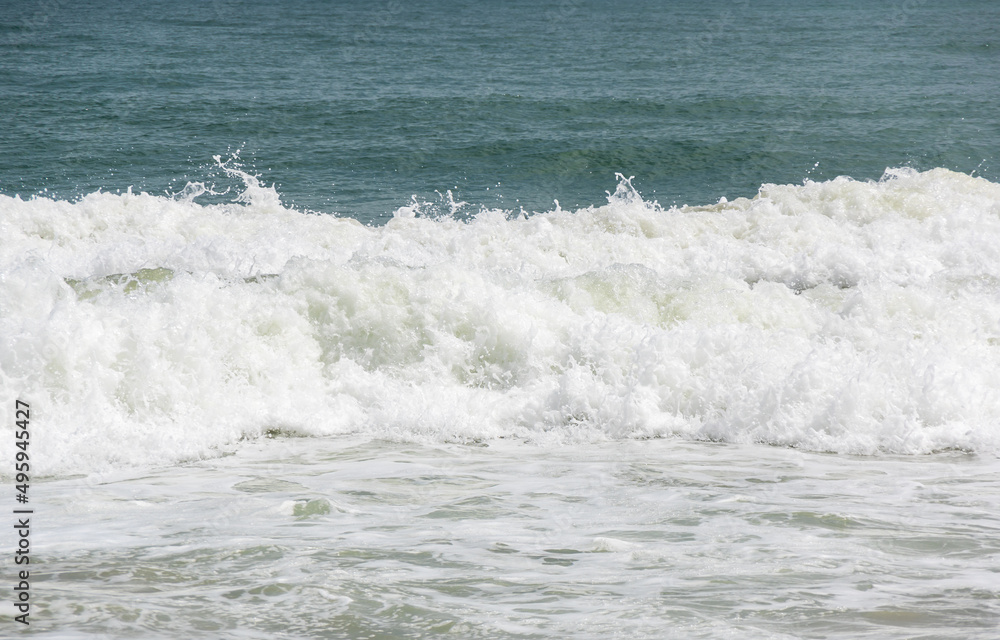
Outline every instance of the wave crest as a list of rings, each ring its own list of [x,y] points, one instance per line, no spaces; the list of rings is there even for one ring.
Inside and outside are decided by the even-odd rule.
[[[353,433],[396,439],[466,440],[513,437],[541,441],[674,437],[774,444],[853,454],[922,453],[951,448],[984,452],[1000,451],[1000,248],[1000,185],[945,170],[889,170],[878,183],[843,178],[800,185],[762,185],[757,198],[667,210],[642,198],[623,175],[604,206],[525,215],[486,209],[462,219],[456,212],[428,217],[418,207],[379,228],[332,216],[301,213],[284,207],[275,189],[220,159],[219,167],[246,187],[231,203],[203,205],[196,201],[205,185],[192,184],[175,196],[94,193],[76,202],[0,197],[0,221],[5,240],[0,252],[0,377],[4,407],[20,396],[39,408],[38,464],[47,472],[86,471],[131,464],[160,464],[212,455],[240,440],[273,430],[317,436]]]

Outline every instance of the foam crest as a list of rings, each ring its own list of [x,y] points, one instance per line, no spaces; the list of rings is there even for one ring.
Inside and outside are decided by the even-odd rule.
[[[86,472],[124,465],[158,464],[215,455],[242,439],[275,433],[321,436],[352,433],[402,440],[480,440],[513,436],[542,443],[620,438],[676,437],[771,444],[853,454],[922,453],[951,448],[996,453],[1000,447],[1000,185],[948,171],[889,170],[879,183],[842,178],[799,185],[763,185],[757,198],[666,210],[641,198],[624,178],[606,205],[526,216],[486,209],[465,222],[449,216],[429,218],[412,206],[379,229],[349,219],[297,212],[283,207],[275,190],[231,167],[247,188],[233,203],[201,205],[198,184],[175,197],[96,193],[75,202],[0,197],[0,330],[0,400],[9,408],[17,396],[38,407],[37,463],[46,473]]]

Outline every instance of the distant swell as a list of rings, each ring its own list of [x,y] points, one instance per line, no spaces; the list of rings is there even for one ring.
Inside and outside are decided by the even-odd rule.
[[[197,184],[177,197],[96,193],[75,202],[0,197],[0,397],[6,412],[18,396],[36,407],[35,452],[43,473],[70,473],[215,456],[242,439],[273,433],[316,436],[355,433],[400,440],[471,441],[513,437],[550,445],[563,441],[663,437],[761,443],[851,454],[923,453],[946,449],[1000,452],[1000,185],[941,169],[920,173],[900,168],[876,183],[844,178],[795,186],[763,185],[757,199],[665,210],[641,198],[624,179],[606,206],[525,216],[485,209],[468,221],[420,215],[420,205],[401,209],[384,228],[286,209],[275,192],[239,171],[247,189],[229,205],[199,205]],[[12,457],[12,438],[3,438],[0,456]]]

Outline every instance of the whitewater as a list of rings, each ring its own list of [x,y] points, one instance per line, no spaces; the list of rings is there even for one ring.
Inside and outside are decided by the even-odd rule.
[[[764,184],[753,199],[666,208],[640,195],[623,176],[601,206],[533,212],[472,207],[445,194],[436,202],[412,201],[382,227],[286,207],[276,190],[230,161],[219,163],[243,188],[222,197],[211,185],[193,183],[174,195],[96,192],[73,201],[0,195],[0,397],[3,421],[0,458],[14,459],[14,403],[31,405],[33,632],[42,638],[382,638],[415,637],[510,638],[903,638],[992,637],[1000,618],[997,570],[1000,499],[1000,184],[947,170],[888,169],[879,182],[841,178],[795,185]]]
[[[37,436],[38,467],[50,474],[84,473],[134,465],[165,464],[216,456],[239,441],[276,433],[312,436],[359,435],[395,441],[476,442],[510,438],[542,443],[660,438],[766,444],[849,454],[919,454],[947,450],[996,453],[1000,439],[1000,184],[944,170],[890,169],[878,183],[841,178],[798,185],[763,185],[755,198],[665,209],[641,197],[624,178],[604,206],[530,213],[483,209],[456,216],[464,203],[412,203],[379,228],[350,219],[283,208],[278,194],[238,168],[228,168],[245,180],[246,188],[230,204],[198,204],[204,185],[194,184],[177,196],[95,193],[72,202],[0,196],[0,320],[3,406],[25,397],[40,406],[47,428]],[[11,456],[12,440],[4,439],[0,455]]]

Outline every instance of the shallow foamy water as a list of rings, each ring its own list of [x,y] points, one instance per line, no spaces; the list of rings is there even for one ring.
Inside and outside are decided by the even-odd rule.
[[[870,458],[825,455],[771,447],[658,440],[546,448],[498,441],[487,446],[417,445],[323,439],[276,439],[248,445],[224,458],[149,473],[51,481],[38,487],[34,569],[37,617],[32,629],[61,637],[170,637],[473,637],[898,638],[993,637],[999,618],[1000,462],[964,454]]]

